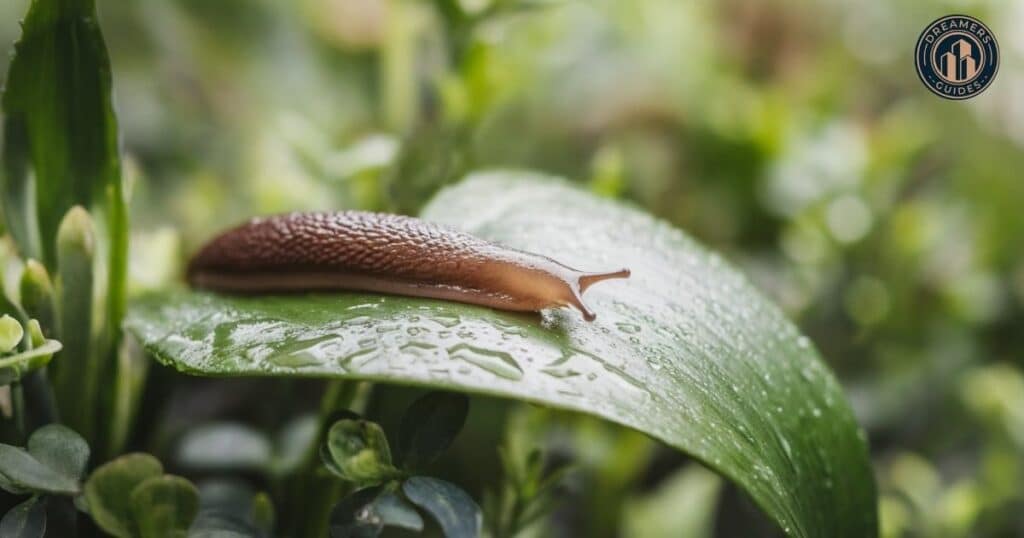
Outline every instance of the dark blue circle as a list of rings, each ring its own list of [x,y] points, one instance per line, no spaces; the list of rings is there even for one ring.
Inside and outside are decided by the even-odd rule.
[[[940,97],[956,100],[968,99],[981,93],[993,82],[999,66],[999,52],[997,40],[989,28],[977,19],[964,15],[948,15],[934,21],[925,28],[918,39],[915,51],[915,65],[919,78],[928,89]]]

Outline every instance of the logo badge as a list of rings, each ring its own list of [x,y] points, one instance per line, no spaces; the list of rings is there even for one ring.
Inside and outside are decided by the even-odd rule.
[[[949,15],[936,20],[926,27],[918,39],[915,54],[917,72],[922,82],[935,94],[948,99],[961,100],[973,97],[985,90],[994,80],[999,64],[999,49],[995,37],[986,25],[972,17],[964,15]]]

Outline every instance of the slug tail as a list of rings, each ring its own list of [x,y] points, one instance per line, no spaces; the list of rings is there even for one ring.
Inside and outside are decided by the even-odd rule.
[[[583,273],[578,276],[578,284],[580,293],[584,292],[593,284],[604,280],[622,278],[629,278],[631,273],[629,269],[625,268],[612,272],[590,273]]]

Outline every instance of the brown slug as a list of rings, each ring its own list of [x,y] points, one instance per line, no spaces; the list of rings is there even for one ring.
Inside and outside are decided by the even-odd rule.
[[[574,306],[588,322],[596,316],[582,301],[581,295],[590,285],[605,279],[629,277],[629,269],[600,273],[581,272],[546,257],[497,245],[465,233],[410,217],[355,211],[332,213],[296,213],[253,219],[210,240],[190,261],[186,275],[191,286],[218,291],[241,293],[316,290],[353,290],[443,299],[515,311],[535,311],[556,306]]]

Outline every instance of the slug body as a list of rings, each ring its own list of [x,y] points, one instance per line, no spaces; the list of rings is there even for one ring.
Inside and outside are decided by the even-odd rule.
[[[225,292],[248,293],[329,290],[363,291],[443,299],[515,311],[538,311],[548,307],[569,306],[577,308],[589,322],[596,316],[583,302],[581,295],[592,284],[605,279],[629,277],[628,269],[604,273],[589,273],[575,270],[547,257],[507,248],[467,234],[410,217],[354,211],[333,213],[296,213],[255,219],[215,237],[194,256],[188,267],[187,280],[195,287]]]

